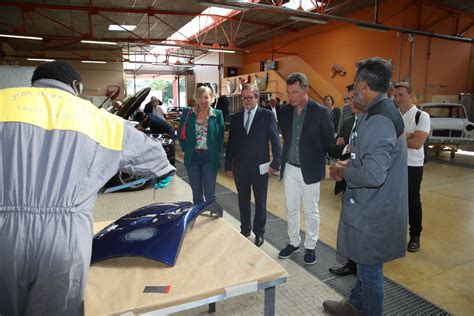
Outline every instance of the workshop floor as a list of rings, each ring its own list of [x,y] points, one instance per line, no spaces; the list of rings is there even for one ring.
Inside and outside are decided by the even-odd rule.
[[[407,253],[406,257],[384,265],[384,272],[387,277],[455,315],[474,315],[474,195],[474,169],[468,165],[474,166],[474,157],[463,157],[464,167],[443,163],[433,162],[426,165],[422,188],[422,199],[424,211],[423,225],[424,229],[421,240],[421,250],[416,253]],[[287,282],[277,288],[276,313],[280,315],[296,314],[303,315],[314,315],[323,314],[321,303],[327,299],[341,300],[341,296],[291,260],[277,260],[278,250],[266,242],[261,248],[285,267],[290,275]],[[95,221],[113,220],[139,207],[153,202],[153,189],[148,189],[140,192],[118,193],[99,196],[94,217]],[[326,179],[321,182],[321,192],[320,207],[321,216],[320,239],[332,247],[336,246],[337,227],[340,207],[340,196],[333,196],[334,181]],[[254,315],[263,313],[263,292],[233,298],[217,304],[217,312],[221,315]],[[269,183],[268,210],[285,220],[286,216],[283,187],[277,176],[272,176]],[[188,185],[177,177],[169,187],[157,193],[156,201],[191,200],[191,191]],[[235,184],[220,171],[217,182],[235,192]],[[182,314],[191,315],[207,313],[207,307],[201,307]],[[239,222],[231,216],[225,216],[226,220],[238,229]],[[177,148],[178,159],[181,154]],[[445,158],[442,152],[440,159]]]

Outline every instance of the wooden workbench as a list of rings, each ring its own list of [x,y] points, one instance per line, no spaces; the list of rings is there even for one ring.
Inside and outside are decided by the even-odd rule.
[[[197,218],[193,229],[187,231],[176,265],[169,267],[159,262],[139,257],[125,257],[106,260],[92,265],[85,294],[85,315],[119,314],[130,312],[138,314],[156,311],[160,314],[166,314],[216,302],[237,295],[248,293],[263,288],[267,289],[265,293],[265,315],[274,314],[275,286],[286,281],[287,273],[285,269],[236,231],[222,218],[217,219],[202,215]],[[170,293],[144,293],[144,288],[154,286],[170,286]],[[105,227],[108,223],[97,223],[94,227],[95,232]]]

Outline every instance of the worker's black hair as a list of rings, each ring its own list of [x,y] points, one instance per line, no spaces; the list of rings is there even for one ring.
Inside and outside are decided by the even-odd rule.
[[[36,68],[31,79],[32,84],[36,81],[42,79],[52,79],[57,80],[69,85],[75,80],[81,83],[81,78],[78,72],[74,69],[72,65],[61,61],[54,61],[52,62],[48,62],[41,65]]]
[[[134,121],[141,122],[145,119],[146,115],[144,112],[142,112],[140,111],[136,113],[134,117]]]
[[[356,75],[356,82],[360,82],[365,81],[371,90],[377,92],[386,92],[389,86],[392,73],[392,65],[386,60],[382,58],[378,57],[373,57],[365,60],[360,61],[356,64],[357,68]]]

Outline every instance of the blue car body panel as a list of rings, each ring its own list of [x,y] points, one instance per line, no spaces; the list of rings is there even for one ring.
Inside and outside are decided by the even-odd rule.
[[[193,224],[196,217],[204,212],[209,211],[212,215],[216,215],[222,218],[223,212],[222,207],[215,201],[204,202],[195,206],[190,202],[158,203],[149,205],[136,210],[122,217],[102,230],[94,236],[92,252],[91,264],[110,258],[122,256],[140,256],[160,261],[169,266],[174,266],[176,262],[184,235],[188,227]]]

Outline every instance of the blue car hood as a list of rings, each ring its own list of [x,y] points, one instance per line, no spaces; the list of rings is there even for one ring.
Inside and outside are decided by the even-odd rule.
[[[202,203],[195,206],[190,202],[158,203],[149,205],[136,210],[122,217],[102,230],[94,236],[93,242],[91,264],[110,258],[122,256],[141,256],[160,261],[169,266],[174,266],[187,228],[194,223],[195,218],[204,212],[209,211],[211,215],[222,217],[223,209],[216,201]]]

